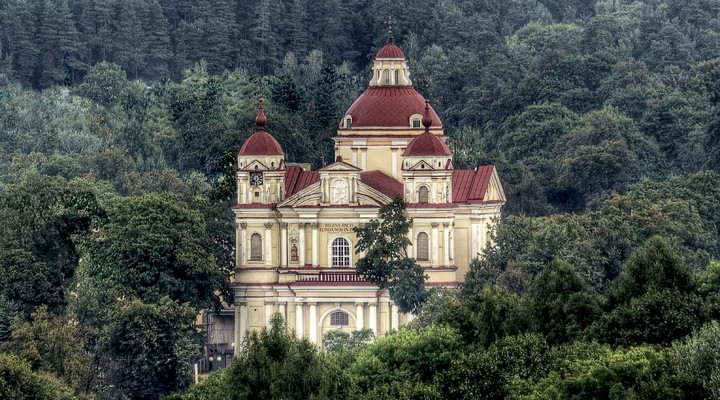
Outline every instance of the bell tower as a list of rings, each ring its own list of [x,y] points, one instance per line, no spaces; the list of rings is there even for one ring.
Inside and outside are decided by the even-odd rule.
[[[245,141],[237,156],[237,198],[238,204],[249,204],[253,203],[266,204],[274,204],[283,200],[285,195],[284,180],[285,173],[284,152],[275,138],[264,129],[268,118],[264,115],[263,98],[260,98],[256,120],[258,130]]]

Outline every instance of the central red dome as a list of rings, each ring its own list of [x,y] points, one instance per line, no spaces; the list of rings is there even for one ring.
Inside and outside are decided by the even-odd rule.
[[[403,59],[405,58],[405,54],[398,46],[393,43],[388,43],[382,48],[378,51],[375,57],[376,59],[380,58]]]
[[[412,86],[371,86],[350,106],[346,114],[352,116],[352,128],[379,128],[386,127],[393,128],[398,127],[411,128],[410,117],[416,114],[422,116],[425,110],[425,99]],[[430,126],[439,129],[442,125],[441,120],[431,107],[428,113],[432,121]]]

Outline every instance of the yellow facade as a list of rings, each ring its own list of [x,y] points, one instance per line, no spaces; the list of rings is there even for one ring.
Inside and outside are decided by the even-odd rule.
[[[280,313],[296,334],[320,345],[324,334],[331,330],[372,329],[377,337],[409,321],[413,316],[400,313],[387,292],[355,276],[354,263],[363,255],[353,252],[357,239],[352,230],[378,217],[379,209],[396,195],[402,196],[408,204],[406,216],[414,221],[408,235],[413,244],[407,251],[426,270],[428,286],[455,286],[462,281],[471,261],[486,245],[491,227],[499,216],[505,197],[495,167],[487,166],[471,171],[455,171],[452,166],[452,153],[418,147],[411,152],[412,144],[423,132],[441,150],[446,148],[437,141],[445,138],[438,120],[431,120],[428,105],[418,105],[417,92],[405,91],[415,97],[398,102],[409,110],[400,115],[391,115],[394,125],[362,126],[369,119],[360,113],[372,109],[373,104],[354,105],[340,123],[335,142],[336,162],[315,171],[296,165],[286,165],[279,145],[263,131],[264,115],[257,116],[262,134],[247,140],[265,143],[246,143],[238,156],[237,187],[237,205],[233,207],[236,225],[235,314],[235,343],[241,343],[245,332],[266,326],[273,313]],[[376,59],[370,88],[377,92],[384,82],[376,72],[398,67],[397,81],[391,76],[386,85],[387,90],[412,86],[405,58]],[[416,125],[421,115],[425,129]]]

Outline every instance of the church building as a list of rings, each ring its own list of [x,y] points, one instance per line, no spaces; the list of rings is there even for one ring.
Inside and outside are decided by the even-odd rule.
[[[407,204],[406,216],[412,219],[409,254],[425,269],[428,287],[439,286],[455,287],[463,278],[472,259],[484,249],[489,231],[506,199],[495,166],[489,165],[470,170],[458,170],[453,167],[453,155],[446,142],[441,120],[426,100],[413,88],[408,63],[402,50],[390,40],[375,56],[369,86],[341,118],[335,138],[335,162],[315,171],[304,165],[286,163],[282,145],[265,129],[266,121],[261,100],[256,122],[258,129],[242,146],[237,156],[237,203],[233,208],[236,225],[236,245],[234,343],[241,343],[246,331],[265,327],[273,313],[280,313],[297,335],[320,345],[327,331],[340,329],[350,331],[369,328],[379,337],[409,321],[413,316],[400,313],[386,291],[356,276],[354,266],[360,254],[355,253],[356,238],[352,229],[378,217],[379,208],[401,195]]]

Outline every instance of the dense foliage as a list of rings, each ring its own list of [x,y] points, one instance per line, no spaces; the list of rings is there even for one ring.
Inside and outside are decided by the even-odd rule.
[[[8,0],[0,2],[0,349],[1,389],[7,398],[157,398],[189,387],[188,366],[196,360],[203,343],[193,324],[196,310],[231,300],[226,276],[233,267],[233,228],[229,205],[234,192],[234,154],[252,130],[259,95],[266,99],[267,128],[282,144],[288,160],[321,166],[333,160],[333,134],[341,115],[367,84],[367,64],[386,39],[386,20],[392,15],[394,38],[408,56],[414,84],[441,115],[457,169],[495,163],[509,200],[488,248],[473,264],[460,291],[433,290],[411,327],[367,345],[368,333],[329,334],[327,356],[287,332],[281,322],[247,339],[247,348],[232,368],[188,389],[187,398],[267,397],[428,398],[719,398],[718,321],[720,314],[720,12],[719,0],[512,0],[508,1],[264,0],[252,2],[228,0]],[[391,256],[404,261],[395,277],[375,262],[360,267],[390,289],[411,294],[404,309],[417,310],[427,293],[415,290],[423,275],[403,253],[405,245],[377,246],[384,237],[401,231],[384,228],[382,219],[366,229],[367,245],[376,261]]]

